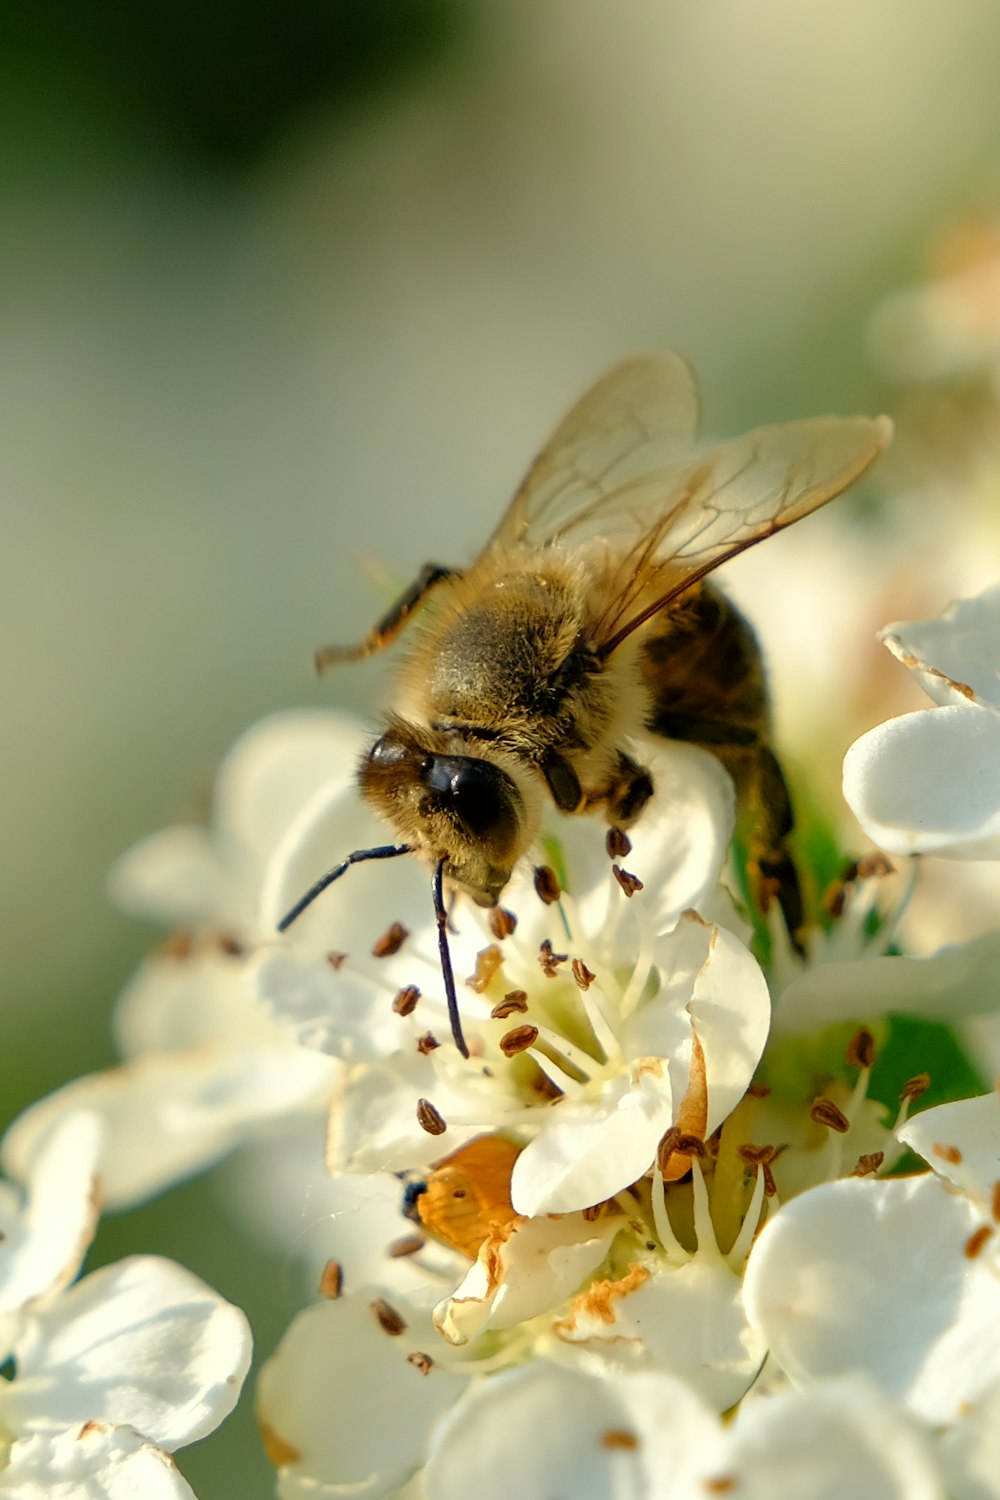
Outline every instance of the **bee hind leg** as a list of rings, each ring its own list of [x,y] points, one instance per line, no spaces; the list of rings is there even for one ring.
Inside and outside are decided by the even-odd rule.
[[[429,562],[423,566],[417,577],[381,617],[362,641],[352,646],[343,647],[331,646],[318,649],[314,655],[315,670],[321,675],[332,666],[362,660],[383,650],[393,642],[428,596],[441,582],[459,577],[458,570]]]

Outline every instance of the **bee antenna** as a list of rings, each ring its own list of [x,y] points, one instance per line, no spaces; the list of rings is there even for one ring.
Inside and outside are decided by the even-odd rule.
[[[413,846],[406,844],[401,845],[383,846],[353,852],[348,857],[317,880],[277,924],[277,932],[284,933],[297,919],[330,885],[344,874],[352,865],[369,860],[393,858],[411,852]]]
[[[443,873],[446,860],[442,858],[437,861],[434,868],[433,890],[434,906],[438,932],[438,941],[441,967],[445,990],[449,1020],[454,1041],[461,1055],[468,1060],[469,1050],[463,1035],[447,933],[448,916],[444,901],[443,886]]]

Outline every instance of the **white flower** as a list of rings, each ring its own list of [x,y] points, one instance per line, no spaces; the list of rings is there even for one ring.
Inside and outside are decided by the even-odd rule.
[[[55,1126],[42,1150],[22,1203],[6,1183],[0,1196],[0,1333],[10,1378],[0,1383],[0,1493],[14,1496],[57,1495],[67,1500],[86,1500],[95,1493],[126,1497],[148,1481],[150,1496],[191,1496],[165,1455],[211,1432],[235,1405],[250,1362],[250,1335],[245,1316],[181,1266],[154,1256],[136,1256],[97,1271],[70,1287],[96,1226],[101,1122],[95,1114],[73,1114]]]
[[[269,1132],[281,1121],[299,1122],[316,1170],[320,1163],[324,1112],[333,1086],[336,1065],[312,1049],[300,1046],[257,998],[247,975],[248,954],[275,932],[262,926],[258,910],[263,874],[275,846],[317,784],[338,775],[346,787],[354,763],[356,730],[336,714],[292,713],[266,720],[242,737],[222,765],[216,787],[216,822],[212,831],[182,826],[151,837],[122,859],[112,877],[113,893],[131,911],[189,925],[146,961],[121,998],[115,1027],[126,1062],[119,1068],[77,1080],[30,1107],[8,1131],[2,1147],[6,1170],[24,1179],[52,1131],[69,1112],[83,1108],[99,1112],[106,1123],[100,1167],[105,1204],[126,1208],[207,1167],[244,1141]]]
[[[763,1231],[750,1257],[743,1291],[750,1320],[766,1340],[780,1367],[798,1384],[861,1370],[927,1422],[953,1422],[1000,1381],[1000,1254],[995,1246],[1000,1100],[994,1095],[929,1109],[899,1129],[900,1140],[922,1153],[935,1169],[935,1175],[885,1180],[854,1178],[819,1186],[786,1204]]]
[[[849,749],[844,766],[844,795],[866,832],[881,847],[898,854],[932,853],[956,859],[1000,859],[1000,589],[999,585],[974,598],[954,602],[938,621],[891,624],[881,635],[889,649],[913,671],[938,707],[894,718],[863,736]]]

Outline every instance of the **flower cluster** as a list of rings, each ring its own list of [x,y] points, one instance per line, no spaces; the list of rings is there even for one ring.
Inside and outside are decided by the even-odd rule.
[[[279,936],[278,921],[330,863],[385,839],[352,787],[362,732],[348,719],[321,713],[277,716],[244,736],[220,771],[214,830],[169,829],[127,856],[113,877],[118,899],[174,928],[123,996],[117,1022],[123,1065],[73,1084],[25,1112],[2,1143],[7,1171],[31,1188],[0,1245],[10,1264],[8,1349],[15,1373],[0,1409],[13,1495],[87,1462],[136,1466],[148,1494],[186,1494],[163,1454],[217,1422],[246,1369],[242,1318],[176,1267],[138,1259],[68,1286],[92,1227],[94,1181],[112,1206],[128,1207],[240,1147],[255,1189],[237,1208],[306,1262],[320,1295],[300,1312],[262,1371],[257,1411],[283,1499],[351,1492],[441,1500],[469,1494],[696,1496],[706,1494],[1000,1497],[989,1444],[1000,1393],[1000,1099],[976,1081],[991,1048],[955,1042],[954,1024],[991,1026],[1000,932],[918,958],[897,951],[912,881],[876,854],[845,870],[822,894],[800,948],[731,894],[732,785],[711,755],[664,744],[653,765],[657,795],[631,836],[605,839],[592,819],[557,819],[491,912],[455,903],[447,931],[469,1057],[450,1035],[429,871],[415,859],[361,863]],[[890,849],[992,854],[992,758],[985,751],[1000,704],[995,689],[1000,617],[993,594],[954,608],[940,625],[890,628],[887,644],[922,676],[942,706],[874,730],[847,757],[847,794],[871,834]],[[80,1327],[105,1329],[130,1377],[85,1400]],[[146,1327],[184,1344],[187,1377],[143,1384]],[[944,733],[960,777],[932,776]]]

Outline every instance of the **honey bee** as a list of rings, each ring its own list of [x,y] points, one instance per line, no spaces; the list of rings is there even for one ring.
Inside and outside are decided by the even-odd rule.
[[[441,960],[453,1037],[466,1057],[447,940],[446,893],[462,892],[482,907],[496,906],[516,864],[529,852],[550,802],[563,814],[596,813],[617,831],[636,823],[655,790],[642,758],[642,738],[653,735],[706,748],[734,779],[739,806],[749,814],[749,862],[762,908],[776,895],[793,938],[804,920],[798,879],[786,844],[793,818],[786,783],[771,745],[769,702],[760,650],[745,617],[705,578],[724,561],[809,514],[848,488],[883,451],[892,432],[888,418],[823,418],[760,428],[699,455],[695,450],[699,408],[697,381],[684,358],[669,352],[620,362],[584,394],[540,451],[485,547],[465,570],[429,563],[360,644],[317,652],[317,670],[368,657],[391,645],[432,595],[398,675],[393,711],[357,770],[360,792],[402,842],[355,852],[318,880],[281,922],[281,931],[353,863],[417,852],[431,864]]]

